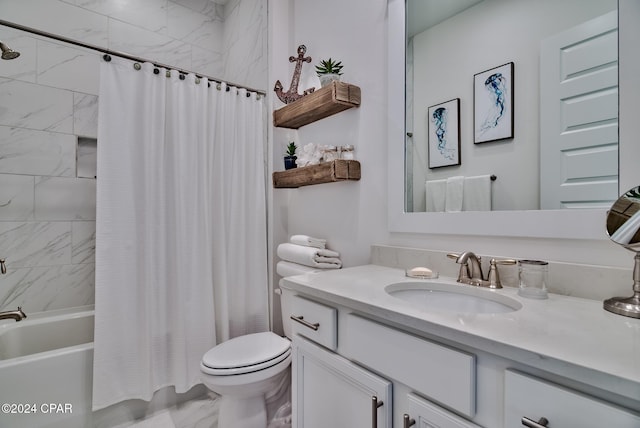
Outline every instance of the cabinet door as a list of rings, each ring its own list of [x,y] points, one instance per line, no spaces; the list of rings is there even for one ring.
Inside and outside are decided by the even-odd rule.
[[[392,406],[392,383],[358,366],[342,357],[316,345],[296,335],[293,341],[293,362],[292,366],[293,388],[293,428],[326,428],[330,427],[369,428],[391,428]]]
[[[404,417],[404,428],[412,427],[415,428],[431,428],[435,427],[442,428],[480,428],[480,427],[450,412],[443,409],[436,405],[413,394],[408,394],[407,403],[408,412]]]
[[[538,422],[545,417],[540,425],[556,428],[607,428],[611,427],[620,428],[640,428],[640,415],[614,405],[582,394],[578,392],[509,370],[505,374],[505,427],[513,428],[528,426],[536,426],[529,421]]]

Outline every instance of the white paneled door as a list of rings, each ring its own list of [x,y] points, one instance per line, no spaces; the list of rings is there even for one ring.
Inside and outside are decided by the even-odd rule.
[[[613,11],[544,40],[541,44],[540,70],[540,166],[541,176],[540,185],[541,209],[580,208],[608,208],[618,196],[618,49],[617,12]]]

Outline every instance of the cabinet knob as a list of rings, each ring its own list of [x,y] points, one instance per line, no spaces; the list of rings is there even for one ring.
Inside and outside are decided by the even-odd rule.
[[[378,397],[374,395],[371,397],[372,417],[372,428],[377,428],[378,424],[378,408],[382,406],[383,405],[383,401],[378,401]]]
[[[547,424],[550,422],[544,417],[542,417],[536,422],[533,420],[526,417],[522,417],[521,421],[522,425],[527,427],[530,428],[547,428]]]
[[[403,428],[408,428],[414,425],[415,425],[416,421],[413,419],[411,419],[409,415],[405,413],[403,416]]]

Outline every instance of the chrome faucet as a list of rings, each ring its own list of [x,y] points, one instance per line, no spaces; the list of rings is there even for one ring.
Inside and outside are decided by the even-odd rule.
[[[497,265],[511,265],[516,264],[516,260],[510,259],[503,259],[499,260],[494,258],[490,260],[490,270],[486,280],[482,272],[481,257],[476,256],[473,252],[467,251],[460,254],[448,253],[447,257],[455,260],[460,266],[457,282],[495,289],[502,288],[499,276]]]
[[[13,319],[17,322],[22,320],[28,316],[22,311],[21,307],[17,307],[19,308],[15,311],[10,311],[0,312],[0,320],[3,319]]]

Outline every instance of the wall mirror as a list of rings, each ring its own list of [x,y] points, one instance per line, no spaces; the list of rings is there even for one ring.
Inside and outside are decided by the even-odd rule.
[[[426,30],[413,30],[413,37],[407,38],[405,17],[418,15],[418,10],[409,12],[411,1],[389,0],[389,226],[391,231],[455,234],[603,239],[602,230],[591,226],[602,224],[606,208],[618,197],[617,106],[617,0],[592,2],[594,8],[584,8],[573,0],[535,2],[531,1],[511,2],[502,0],[466,1],[460,12]],[[540,47],[571,32],[582,23],[603,17],[614,27],[605,31],[607,42],[614,42],[614,48],[604,48],[610,55],[605,55],[603,65],[595,67],[596,72],[607,70],[609,82],[603,92],[608,110],[598,118],[586,118],[592,125],[583,125],[573,121],[577,112],[559,102],[552,108],[542,108],[548,95],[540,94],[540,79],[546,73],[540,64]],[[541,204],[541,187],[548,176],[541,161],[539,141],[547,138],[540,124],[540,110],[555,112],[573,140],[586,140],[581,132],[590,127],[608,134],[595,149],[585,150],[591,154],[560,174],[575,173],[577,168],[587,169],[596,166],[593,174],[598,180],[575,179],[573,184],[599,180],[596,190],[591,189],[565,203]],[[514,62],[514,136],[510,138],[478,144],[474,142],[474,75],[509,62]],[[493,211],[426,212],[426,180],[443,180],[452,176],[482,176],[496,175],[497,180],[491,185]],[[429,134],[427,114],[428,108],[451,99],[460,99],[460,165],[428,169]],[[482,20],[497,19],[489,26],[506,30],[502,36],[507,45],[517,39],[525,44],[511,52],[499,52],[496,43],[480,43],[472,53],[460,51],[466,40],[494,40],[497,35],[481,28]],[[546,5],[554,10],[553,17],[544,24],[522,18],[522,8],[530,2],[534,8]],[[567,64],[581,61],[572,57],[557,64],[571,79],[588,73],[567,70]],[[436,54],[437,60],[418,58],[423,49]],[[593,158],[596,151],[607,163]],[[589,96],[577,95],[574,99],[583,100]],[[566,159],[555,162],[567,167]]]
[[[472,201],[462,209],[524,210],[574,208],[607,208],[618,198],[618,135],[617,0],[558,0],[554,1],[458,0],[444,2],[436,0],[407,0],[406,76],[405,207],[407,212],[439,210],[441,204],[424,204],[439,197],[438,189],[425,191],[425,182],[436,183],[453,176],[473,177],[494,175],[497,179],[485,188],[491,203],[480,206]],[[427,108],[455,98],[460,99],[459,118],[451,112],[448,122],[444,118],[434,119]],[[458,149],[457,165],[436,167],[434,162]],[[461,131],[458,139],[453,133],[458,127]],[[443,142],[445,149],[436,150]]]

